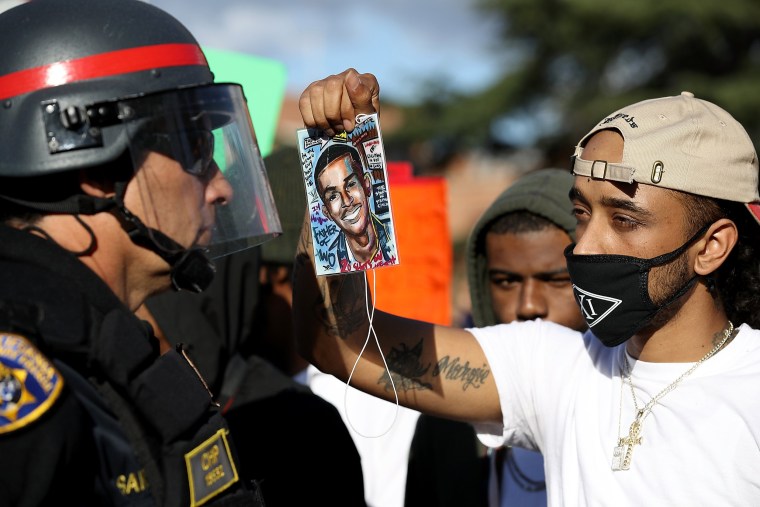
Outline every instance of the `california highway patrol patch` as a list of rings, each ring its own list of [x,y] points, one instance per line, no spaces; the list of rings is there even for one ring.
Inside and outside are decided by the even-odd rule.
[[[238,481],[238,474],[232,457],[227,439],[227,430],[221,429],[211,437],[185,455],[185,459],[188,473],[191,501],[190,506],[194,507],[202,505],[212,498],[228,488]]]
[[[14,334],[0,333],[0,435],[23,427],[36,420],[50,408],[58,397],[63,387],[63,378],[50,361],[30,342],[22,336]]]

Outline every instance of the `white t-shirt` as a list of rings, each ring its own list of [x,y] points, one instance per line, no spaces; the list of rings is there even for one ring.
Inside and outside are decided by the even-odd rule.
[[[642,444],[634,446],[630,471],[612,471],[613,450],[620,435],[625,437],[635,414],[633,397],[627,384],[621,388],[621,361],[629,360],[639,408],[686,371],[694,363],[648,363],[634,360],[626,354],[624,345],[607,349],[589,332],[582,334],[548,322],[536,321],[468,330],[476,336],[488,359],[502,403],[503,425],[476,425],[479,436],[484,445],[495,446],[506,443],[540,450],[544,454],[549,505],[637,506],[760,505],[760,332],[742,324],[735,339],[683,380],[677,388],[663,397],[644,421],[641,430]]]
[[[365,493],[365,498],[369,507],[403,507],[405,493],[409,454],[412,439],[414,435],[419,412],[395,404],[367,394],[352,387],[346,388],[346,384],[333,376],[321,372],[312,365],[307,369],[305,382],[313,392],[333,404],[338,410],[350,432],[361,458]]]

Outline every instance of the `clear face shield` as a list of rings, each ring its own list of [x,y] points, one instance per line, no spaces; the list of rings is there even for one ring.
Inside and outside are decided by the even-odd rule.
[[[158,230],[186,248],[202,247],[210,258],[216,258],[257,245],[281,234],[282,230],[242,89],[237,84],[211,84],[121,100],[117,105],[126,129],[133,166],[137,169],[125,195],[125,206],[141,219],[148,228]]]

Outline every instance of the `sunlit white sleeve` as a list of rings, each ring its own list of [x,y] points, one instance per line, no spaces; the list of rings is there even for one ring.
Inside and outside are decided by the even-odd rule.
[[[495,447],[507,444],[537,450],[542,450],[547,425],[560,424],[566,407],[563,402],[562,392],[566,389],[569,377],[580,362],[589,361],[583,334],[553,323],[537,320],[479,328],[468,329],[476,338],[486,355],[499,396],[503,418],[502,424],[488,423],[475,424],[475,428],[483,445]]]

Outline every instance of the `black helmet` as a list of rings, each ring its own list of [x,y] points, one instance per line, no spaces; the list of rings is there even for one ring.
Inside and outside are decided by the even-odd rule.
[[[195,38],[173,17],[152,5],[136,0],[35,0],[4,12],[0,18],[0,137],[5,146],[13,146],[12,150],[4,150],[0,159],[0,176],[31,176],[99,165],[116,159],[126,148],[122,126],[107,117],[116,111],[92,109],[94,105],[123,98],[213,82],[213,75]]]
[[[0,198],[38,211],[78,214],[90,214],[113,208],[135,242],[153,250],[174,266],[187,256],[187,250],[160,232],[160,218],[146,224],[123,206],[124,189],[130,177],[117,176],[125,159],[131,161],[133,172],[144,166],[147,152],[158,152],[179,163],[185,171],[204,179],[210,170],[222,172],[234,190],[235,198],[218,212],[210,247],[211,258],[251,246],[278,235],[280,228],[244,96],[238,84],[216,84],[198,42],[180,22],[162,10],[138,0],[34,0],[0,14]],[[93,169],[123,180],[115,198],[107,199],[79,195],[53,202],[39,202],[3,189],[2,181],[46,176],[82,169]],[[160,190],[141,188],[148,202],[161,202]],[[211,280],[189,284],[194,291]],[[176,286],[188,285],[174,278]]]

